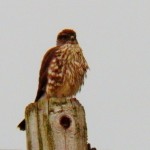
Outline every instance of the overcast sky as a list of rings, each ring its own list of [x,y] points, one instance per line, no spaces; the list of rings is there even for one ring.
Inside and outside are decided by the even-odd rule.
[[[85,84],[81,91],[77,97],[84,106],[86,113],[86,117],[88,129],[88,136],[89,142],[99,150],[150,150],[150,1],[146,0],[25,0],[1,0],[0,7],[0,86],[0,149],[13,149],[26,150],[26,137],[25,132],[20,132],[16,127],[19,122],[23,119],[25,106],[34,101],[38,84],[38,75],[42,58],[45,52],[50,48],[55,46],[57,33],[66,28],[73,28],[77,33],[77,37],[81,47],[90,67]]]

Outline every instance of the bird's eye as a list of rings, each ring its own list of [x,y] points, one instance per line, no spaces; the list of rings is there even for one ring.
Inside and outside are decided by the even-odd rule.
[[[66,35],[63,35],[59,36],[59,39],[62,40],[67,40],[68,38],[68,36]]]

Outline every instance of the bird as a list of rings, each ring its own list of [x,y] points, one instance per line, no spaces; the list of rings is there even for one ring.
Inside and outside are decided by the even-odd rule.
[[[35,102],[39,101],[42,96],[46,95],[47,98],[51,98],[54,97],[59,98],[66,97],[66,98],[75,96],[81,89],[81,87],[84,83],[84,78],[86,77],[89,67],[85,58],[83,54],[83,51],[79,44],[77,40],[76,33],[73,29],[64,29],[59,33],[58,33],[56,42],[56,46],[48,50],[45,54],[42,61],[41,66],[39,73],[39,81],[37,93],[35,100]],[[19,129],[24,131],[26,129],[25,124],[25,118],[18,126]]]

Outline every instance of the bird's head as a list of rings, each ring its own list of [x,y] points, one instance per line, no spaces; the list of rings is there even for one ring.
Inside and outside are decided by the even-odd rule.
[[[75,31],[74,31],[70,29],[65,29],[63,30],[58,34],[57,39],[57,46],[60,46],[64,44],[77,44],[78,43],[76,38],[76,34]]]

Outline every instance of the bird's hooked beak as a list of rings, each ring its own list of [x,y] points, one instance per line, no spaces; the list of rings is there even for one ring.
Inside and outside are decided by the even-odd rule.
[[[73,44],[77,44],[78,42],[75,36],[72,35],[70,38],[69,43]]]
[[[75,40],[75,36],[71,36],[70,38],[72,42],[73,41]]]

